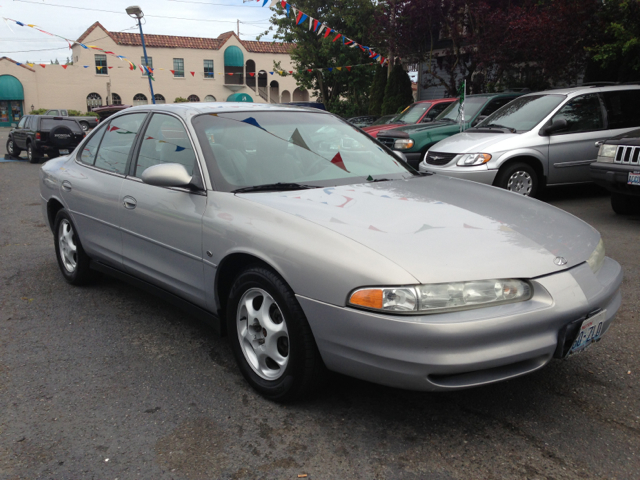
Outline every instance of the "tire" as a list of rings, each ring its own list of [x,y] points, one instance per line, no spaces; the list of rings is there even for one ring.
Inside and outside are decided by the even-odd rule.
[[[31,142],[30,142],[28,143],[27,144],[27,157],[29,162],[32,163],[38,163],[40,160],[40,155],[38,151],[33,147]]]
[[[527,196],[536,197],[540,189],[540,182],[537,174],[533,168],[527,164],[518,162],[505,166],[499,172],[495,184],[497,186],[504,189]]]
[[[85,285],[90,283],[95,278],[95,274],[89,267],[90,263],[90,259],[84,251],[79,239],[75,226],[66,210],[62,209],[56,214],[54,225],[54,241],[56,256],[61,273],[67,282],[73,285]]]
[[[612,193],[611,198],[611,206],[614,212],[619,215],[628,215],[640,212],[640,199],[632,196],[618,193]]]
[[[227,325],[230,345],[243,376],[256,391],[268,399],[281,402],[295,401],[308,396],[326,382],[327,374],[312,333],[303,311],[291,290],[281,277],[268,268],[257,265],[246,269],[235,280],[229,295],[227,310]],[[251,313],[255,315],[252,322]]]
[[[6,148],[8,154],[12,157],[19,157],[22,151],[21,149],[16,146],[13,140],[14,139],[9,138],[7,141]]]
[[[84,121],[80,121],[79,123],[83,131],[86,132],[89,130],[89,126],[88,122]]]

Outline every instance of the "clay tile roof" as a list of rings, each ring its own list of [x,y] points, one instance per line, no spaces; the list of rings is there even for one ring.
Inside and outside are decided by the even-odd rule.
[[[20,63],[8,57],[4,56],[2,57],[0,57],[0,61],[5,60],[6,60],[15,64],[16,64]],[[35,70],[29,67],[23,63],[17,66],[20,66],[35,73]]]
[[[289,43],[266,42],[254,41],[246,41],[239,39],[233,30],[221,34],[216,38],[191,37],[163,35],[145,34],[145,42],[148,47],[165,48],[185,48],[211,50],[220,50],[225,43],[232,37],[238,39],[248,52],[258,53],[289,54],[293,44]],[[96,28],[101,28],[105,33],[111,37],[116,44],[130,46],[141,46],[140,35],[135,33],[115,32],[108,32],[99,22],[95,22],[77,40],[78,43],[83,42],[86,37]]]

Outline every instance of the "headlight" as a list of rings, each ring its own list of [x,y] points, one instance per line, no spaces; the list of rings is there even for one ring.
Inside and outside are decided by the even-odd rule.
[[[458,160],[457,165],[460,166],[475,166],[484,164],[491,160],[492,156],[490,154],[482,153],[476,154],[468,154],[464,155]]]
[[[601,238],[596,248],[591,255],[587,261],[588,264],[592,270],[595,275],[601,268],[605,258],[605,249],[604,244]]]
[[[415,143],[414,140],[410,139],[397,139],[394,144],[394,148],[400,150],[404,150],[409,149],[413,147]]]
[[[613,160],[616,154],[617,149],[618,145],[612,145],[602,144],[599,148],[598,157],[597,161],[603,163],[613,163]]]
[[[354,306],[392,313],[436,313],[475,308],[525,301],[531,298],[532,291],[530,285],[524,281],[513,279],[493,279],[464,282],[420,285],[411,287],[375,287],[358,289],[349,296],[349,304]]]

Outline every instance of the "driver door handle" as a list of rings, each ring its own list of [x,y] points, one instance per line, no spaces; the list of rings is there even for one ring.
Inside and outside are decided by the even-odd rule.
[[[137,205],[137,202],[135,198],[129,196],[125,196],[123,200],[123,206],[128,209],[135,209]]]
[[[61,185],[62,189],[67,192],[71,191],[72,190],[72,186],[70,182],[66,180],[61,183]]]

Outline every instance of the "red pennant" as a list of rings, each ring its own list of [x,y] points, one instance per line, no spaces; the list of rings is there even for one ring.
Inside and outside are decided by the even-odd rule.
[[[175,70],[170,70],[171,73],[175,75]]]
[[[358,45],[360,49],[364,52],[365,50],[363,46],[362,45]]]
[[[45,68],[45,64],[38,64],[43,68]]]
[[[342,36],[339,32],[337,35],[333,40],[334,43],[338,38],[340,38]]]
[[[255,72],[249,72],[249,74],[252,78],[253,77],[255,76]]]
[[[313,73],[313,69],[307,69],[307,71],[311,73],[312,71]]]
[[[151,136],[149,136],[144,140],[150,140],[155,138]]]
[[[115,55],[113,52],[108,51],[104,53]]]
[[[327,38],[329,34],[333,32],[333,30],[329,28],[327,28],[324,35],[324,38]]]
[[[116,126],[111,126],[109,129],[109,131],[114,132],[112,131],[118,130],[121,128]]]
[[[191,71],[193,72],[190,72],[192,76],[193,78],[195,74],[195,72]]]
[[[312,28],[314,32],[316,32],[314,31],[318,28],[317,26],[319,22],[318,20],[314,19],[313,22],[313,26]]]
[[[67,70],[65,69],[69,66],[67,65],[61,65],[63,69]]]
[[[331,161],[331,163],[337,166],[347,172],[350,173],[346,168],[342,158],[341,157],[340,153],[338,151]]]
[[[288,71],[290,72],[288,73],[292,75],[293,73],[293,71]]]
[[[346,66],[345,68],[350,72],[352,67],[350,66]]]
[[[231,75],[231,76],[235,73],[231,72],[227,74],[230,75]]]
[[[281,6],[282,8],[286,8],[287,2],[285,0],[281,0]]]
[[[113,67],[112,66],[108,66],[108,69],[112,69]]]
[[[303,14],[303,12],[299,11],[298,12],[296,19],[296,24],[298,24]]]

